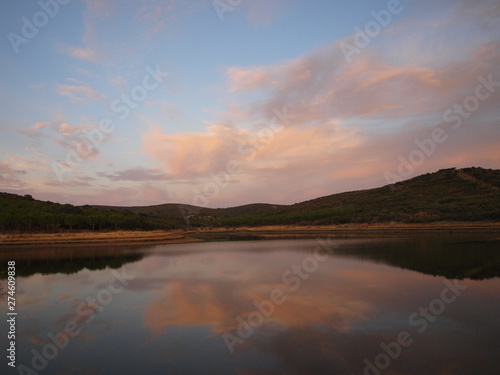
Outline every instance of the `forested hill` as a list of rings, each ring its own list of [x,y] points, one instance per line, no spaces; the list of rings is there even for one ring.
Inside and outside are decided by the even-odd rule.
[[[213,209],[177,204],[166,204],[143,207],[80,206],[39,201],[28,195],[22,196],[0,192],[0,231],[12,231],[108,230],[117,229],[165,229],[212,226],[275,225],[321,225],[351,223],[376,223],[393,222],[416,223],[444,221],[500,221],[500,170],[477,168],[456,169],[452,168],[427,174],[401,182],[379,188],[336,194],[291,205],[251,204],[237,207]]]

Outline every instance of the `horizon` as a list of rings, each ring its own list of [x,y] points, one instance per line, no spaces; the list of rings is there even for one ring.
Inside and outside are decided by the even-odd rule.
[[[383,188],[392,185],[390,184],[387,185],[377,186],[365,189],[354,190],[344,191],[336,193],[316,197],[302,201],[293,202],[288,204],[280,204],[272,202],[245,202],[239,205],[233,206],[206,207],[202,206],[198,206],[199,208],[220,209],[224,209],[240,207],[252,205],[256,205],[260,204],[267,205],[279,205],[284,206],[298,204],[303,203],[310,200],[314,200],[339,194],[349,193]],[[174,202],[166,202],[149,205],[141,206],[112,205],[94,204],[90,202],[74,206],[81,206],[104,207],[120,207],[124,208],[131,207],[146,207],[166,205],[189,205],[184,203]],[[453,169],[458,170],[471,168],[488,169],[483,167],[471,166],[472,167],[460,168],[452,167],[448,168],[444,168],[433,172],[430,172],[409,178],[399,182],[406,182],[418,177],[420,177],[426,174],[435,174],[445,170]],[[29,195],[36,200],[43,201],[40,199],[35,196]],[[49,201],[53,203],[67,204],[67,202],[55,202]],[[7,192],[0,192],[1,193],[5,193],[10,194]],[[497,169],[491,169],[494,170],[499,170]]]
[[[4,83],[0,91],[3,120],[0,139],[0,190],[42,200],[76,205],[149,206],[168,203],[223,208],[260,203],[287,205],[335,194],[380,187],[444,169],[477,166],[488,169],[500,169],[500,106],[500,5],[496,0],[420,2],[389,0],[347,5],[340,1],[238,1],[176,1],[145,0],[139,3],[114,0],[43,0],[32,2],[25,0],[1,5],[0,76]]]

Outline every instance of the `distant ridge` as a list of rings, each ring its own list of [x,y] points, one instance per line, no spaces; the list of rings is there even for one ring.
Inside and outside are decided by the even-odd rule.
[[[167,229],[197,227],[280,225],[321,225],[355,223],[387,223],[391,222],[414,223],[426,223],[442,221],[500,221],[500,170],[486,169],[473,167],[463,169],[449,168],[426,174],[404,181],[378,188],[330,195],[290,205],[252,204],[234,207],[214,209],[180,204],[165,204],[141,207],[77,206],[38,201],[29,196],[0,193],[0,230],[26,230],[51,231],[65,229]]]

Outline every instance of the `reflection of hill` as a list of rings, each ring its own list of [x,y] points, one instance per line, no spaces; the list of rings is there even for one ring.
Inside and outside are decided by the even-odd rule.
[[[498,235],[479,234],[449,235],[443,233],[398,237],[388,237],[348,239],[338,238],[339,247],[332,251],[336,255],[374,261],[392,266],[415,271],[425,274],[453,279],[461,279],[468,278],[477,280],[500,277],[500,254],[498,250],[500,243]],[[93,270],[101,270],[107,267],[116,269],[128,263],[136,262],[144,258],[145,254],[137,250],[130,251],[120,246],[103,251],[103,249],[74,247],[76,248],[29,249],[13,252],[0,252],[0,278],[6,278],[7,261],[16,260],[16,276],[30,276],[36,274],[72,274],[84,269]],[[224,240],[250,240],[276,238],[287,238],[286,234],[281,235],[275,234],[271,235],[263,233],[252,233],[251,239],[245,232],[240,236],[220,233],[214,237],[208,236],[205,240],[219,241]],[[299,237],[317,238],[319,233],[302,233]],[[190,253],[186,247],[185,254]],[[324,238],[329,234],[324,233]],[[264,245],[262,250],[267,250]]]
[[[333,250],[333,254],[375,261],[388,265],[411,270],[434,276],[440,276],[452,279],[462,279],[467,278],[479,280],[496,277],[500,277],[500,254],[498,250],[500,242],[497,235],[484,233],[472,234],[448,234],[444,232],[431,234],[401,235],[395,234],[385,237],[370,238],[370,233],[350,233],[337,234],[339,248]],[[254,232],[200,233],[194,234],[195,237],[210,241],[218,241],[309,238],[325,237],[329,235],[328,231],[322,232],[309,232],[305,231],[291,233],[274,231],[272,232]]]
[[[450,235],[443,231],[437,234],[424,234],[371,238],[369,233],[342,234],[338,242],[340,247],[334,250],[334,254],[363,259],[372,260],[392,266],[411,270],[434,276],[441,276],[452,279],[462,279],[466,278],[480,280],[495,277],[500,277],[500,254],[498,250],[500,243],[499,235],[479,234],[456,234]],[[300,233],[272,232],[254,232],[250,234],[243,232],[213,233],[196,233],[196,237],[208,241],[274,239],[315,238],[319,236],[328,237],[328,231],[322,233],[305,231]]]
[[[34,251],[29,250],[23,251],[14,256],[10,253],[6,253],[0,254],[0,278],[6,278],[7,259],[16,261],[16,276],[21,277],[27,277],[36,274],[41,274],[45,275],[54,274],[74,274],[84,269],[93,270],[101,270],[107,268],[117,269],[128,263],[137,262],[143,258],[144,254],[139,252],[127,253],[122,250],[124,249],[108,251],[103,254],[98,254],[92,249],[64,249],[60,249],[44,250],[42,249]]]
[[[401,268],[415,271],[435,276],[440,276],[452,279],[462,279],[466,278],[480,280],[496,277],[500,277],[500,254],[498,250],[500,243],[499,239],[477,239],[450,237],[451,238],[432,236],[420,236],[416,237],[403,238],[384,241],[366,242],[343,245],[333,252],[346,256],[372,260]]]

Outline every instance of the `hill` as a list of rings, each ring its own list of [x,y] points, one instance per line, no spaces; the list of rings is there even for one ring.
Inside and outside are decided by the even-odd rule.
[[[0,193],[0,229],[4,231],[20,230],[29,231],[52,231],[70,229],[85,229],[89,230],[110,229],[170,229],[192,227],[283,225],[320,225],[354,223],[383,223],[388,222],[421,223],[444,221],[500,221],[500,170],[477,168],[456,169],[452,168],[423,175],[391,185],[373,189],[335,194],[291,205],[252,204],[228,208],[213,209],[180,204],[165,204],[142,207],[75,206],[35,200],[30,196]]]
[[[498,221],[500,217],[500,171],[477,168],[458,169],[453,168],[427,174],[395,184],[373,189],[336,194],[280,208],[271,213],[241,217],[223,221],[227,224],[249,222],[260,225],[279,224],[326,224],[396,222],[417,223],[443,221]]]

